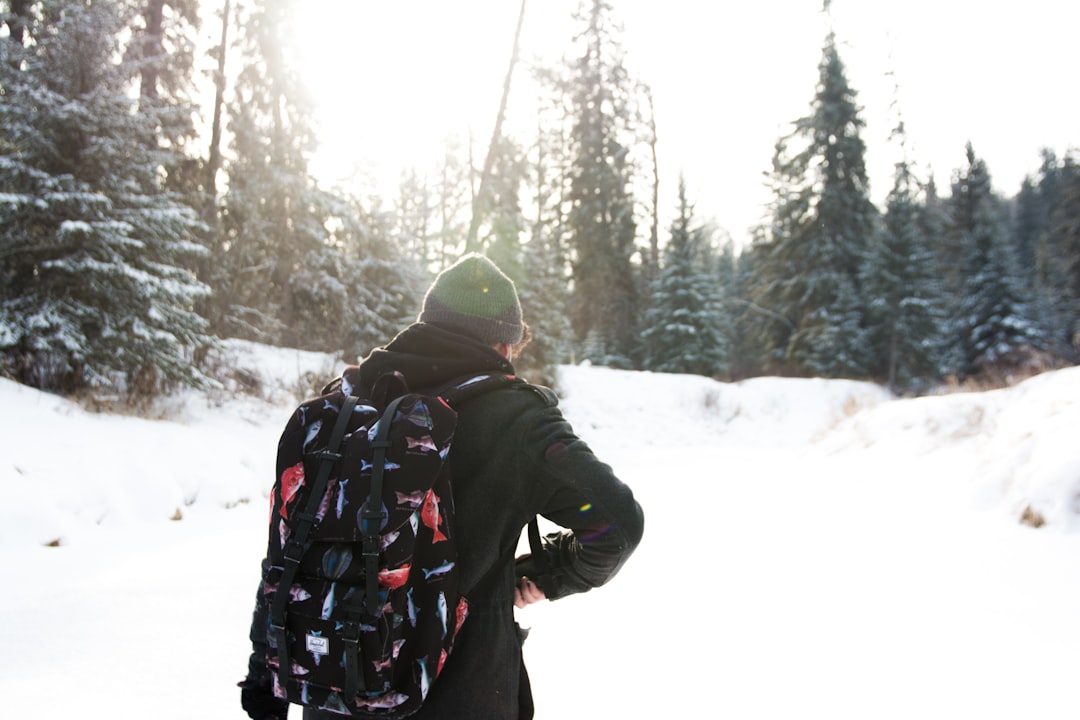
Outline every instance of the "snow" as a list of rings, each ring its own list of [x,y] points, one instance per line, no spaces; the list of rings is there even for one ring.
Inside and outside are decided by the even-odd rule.
[[[856,382],[762,378],[729,385],[697,377],[566,366],[559,371],[564,410],[582,436],[634,489],[646,511],[646,536],[638,552],[612,584],[591,593],[518,611],[519,622],[533,629],[525,648],[540,720],[595,717],[872,718],[1075,718],[1080,667],[1080,553],[1080,368],[1050,372],[1000,391],[896,400],[876,386]],[[71,402],[0,379],[4,449],[0,466],[0,545],[9,561],[7,591],[0,595],[0,701],[4,716],[140,718],[243,717],[235,684],[243,675],[248,651],[246,633],[265,536],[266,505],[277,437],[297,399],[341,366],[330,356],[232,342],[221,365],[232,370],[231,390],[161,399],[153,420],[87,412]],[[1038,530],[1019,521],[1026,509],[1046,521]]]

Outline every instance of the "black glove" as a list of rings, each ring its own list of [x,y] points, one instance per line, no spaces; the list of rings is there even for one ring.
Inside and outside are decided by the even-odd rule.
[[[252,720],[286,720],[289,706],[288,701],[278,698],[273,694],[270,674],[265,665],[260,666],[253,662],[249,662],[249,673],[246,679],[238,684],[241,689],[241,705]]]
[[[562,584],[564,574],[561,565],[567,562],[572,553],[569,549],[573,541],[573,536],[569,533],[549,534],[539,545],[540,556],[530,553],[517,557],[515,561],[515,577],[529,577],[544,593],[548,600],[556,600],[564,595]]]

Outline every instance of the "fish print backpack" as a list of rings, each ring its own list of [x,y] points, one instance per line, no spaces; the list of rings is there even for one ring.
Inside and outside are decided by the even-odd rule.
[[[376,382],[368,399],[355,396],[359,368],[351,366],[323,395],[298,407],[278,442],[277,480],[273,489],[266,571],[262,589],[268,610],[267,655],[275,696],[298,704],[353,717],[403,718],[417,711],[439,675],[468,614],[468,600],[459,592],[454,525],[454,506],[447,458],[458,416],[452,407],[486,390],[520,380],[507,375],[479,375],[454,383],[434,395],[409,393],[399,373],[386,374]]]

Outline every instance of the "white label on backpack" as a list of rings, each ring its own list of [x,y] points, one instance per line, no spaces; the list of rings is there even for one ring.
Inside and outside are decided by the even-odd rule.
[[[306,649],[314,655],[320,655],[324,656],[329,654],[329,638],[308,634],[306,637]]]

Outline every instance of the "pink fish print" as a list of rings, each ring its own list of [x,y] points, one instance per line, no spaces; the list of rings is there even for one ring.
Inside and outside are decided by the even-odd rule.
[[[459,632],[468,615],[468,602],[465,597],[461,597],[456,608],[456,618],[454,632],[454,637]]]
[[[409,699],[407,695],[394,691],[381,696],[371,697],[358,696],[356,699],[357,706],[378,709],[385,709],[397,707]]]
[[[435,494],[433,490],[429,490],[425,498],[423,506],[421,510],[421,519],[425,526],[433,531],[433,543],[444,541],[448,539],[439,529],[441,517],[438,505],[439,499]]]
[[[406,564],[401,567],[393,570],[389,569],[379,571],[378,576],[378,581],[381,586],[391,589],[396,589],[404,585],[408,578],[408,575],[411,568],[411,564]]]
[[[407,449],[411,450],[417,448],[428,451],[438,452],[438,448],[430,435],[419,438],[407,437]]]
[[[280,513],[283,519],[287,519],[287,504],[292,501],[297,494],[304,483],[304,470],[303,463],[299,462],[283,471],[280,482],[280,494],[282,503]]]

